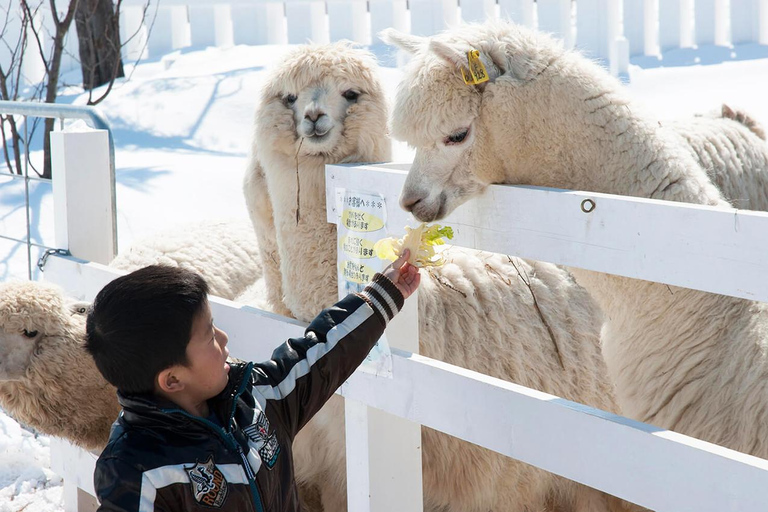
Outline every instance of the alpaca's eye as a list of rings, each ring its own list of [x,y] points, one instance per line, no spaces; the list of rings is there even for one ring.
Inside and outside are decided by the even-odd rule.
[[[296,101],[297,100],[297,96],[292,94],[287,94],[289,95],[285,95],[282,99],[283,104],[288,107],[292,106]]]
[[[342,94],[343,97],[349,101],[356,101],[361,93],[359,93],[351,89],[346,91]]]
[[[37,336],[38,335],[38,331],[37,330],[29,331],[25,329],[23,331],[23,335],[28,338],[33,338]]]
[[[82,307],[77,309],[77,312],[81,314],[85,314],[87,310],[85,307]]]
[[[445,138],[444,143],[446,145],[457,145],[462,143],[465,139],[468,133],[469,129],[464,129],[456,132]]]

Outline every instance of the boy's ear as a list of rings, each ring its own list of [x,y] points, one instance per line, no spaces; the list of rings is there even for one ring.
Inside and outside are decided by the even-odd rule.
[[[156,383],[160,391],[170,394],[182,391],[185,387],[183,382],[176,377],[175,372],[175,367],[170,367],[158,373]]]

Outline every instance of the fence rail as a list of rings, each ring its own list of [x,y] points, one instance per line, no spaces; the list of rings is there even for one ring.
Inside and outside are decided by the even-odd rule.
[[[394,348],[392,380],[357,371],[340,390],[350,404],[360,403],[412,422],[417,433],[420,424],[526,462],[658,511],[718,511],[763,512],[768,501],[768,461],[598,410]],[[606,195],[525,187],[493,186],[485,196],[462,206],[444,221],[455,228],[457,245],[580,266],[594,259],[593,269],[681,285],[680,278],[693,288],[768,301],[768,264],[759,260],[768,234],[768,214]],[[267,340],[278,341],[302,332],[302,323],[213,297],[211,306],[220,324],[230,333],[230,351],[239,358],[259,360],[267,358],[273,347]],[[396,204],[408,165],[371,166],[327,166],[326,185],[328,221],[338,222],[338,189],[372,191],[385,197],[387,225],[399,227],[411,220]],[[68,257],[52,257],[45,276],[78,297],[87,300],[118,273],[109,268]],[[67,511],[84,510],[93,502],[86,495],[93,487],[83,484],[92,473],[95,457],[56,442],[52,452],[55,467],[75,473],[65,475]],[[379,451],[396,449],[380,440],[358,435],[372,417],[355,416],[347,419],[347,442],[377,444]],[[715,272],[700,270],[707,258],[729,262],[718,269],[733,269],[725,280],[710,279]],[[365,459],[347,467],[363,473],[378,461]],[[397,510],[419,510],[421,503],[401,503]],[[587,214],[580,207],[584,200],[594,201],[596,206]],[[588,249],[611,251],[611,258],[596,257]],[[376,493],[371,493],[364,510],[375,510]],[[462,415],[453,414],[457,402],[462,404]],[[658,260],[658,247],[670,257]],[[361,481],[359,473],[350,475],[350,480]],[[609,268],[610,260],[625,263]],[[399,467],[408,479],[416,476]]]
[[[419,35],[430,35],[463,21],[470,22],[501,18],[555,34],[568,47],[576,47],[609,65],[614,73],[625,73],[630,56],[657,55],[661,52],[698,45],[723,45],[752,43],[768,45],[768,0],[254,0],[163,0],[158,3],[145,0],[122,0],[121,37],[125,42],[124,57],[130,61],[145,57],[158,58],[181,48],[235,45],[298,44],[310,40],[321,43],[347,39],[366,45],[382,44],[376,34],[384,28],[393,27]],[[26,77],[31,84],[42,78],[44,72],[34,45],[27,47]],[[77,39],[72,31],[68,36],[62,71],[77,68]],[[50,31],[50,14],[43,5],[39,22]],[[9,9],[12,17],[18,0],[0,0],[0,8]],[[7,65],[8,51],[0,47],[0,64]],[[49,36],[43,31],[43,46],[50,46]]]

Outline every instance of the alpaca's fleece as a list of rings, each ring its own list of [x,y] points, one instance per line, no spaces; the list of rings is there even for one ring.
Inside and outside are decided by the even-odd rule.
[[[741,110],[734,110],[723,104],[721,111],[716,115],[707,115],[686,120],[678,120],[662,123],[684,139],[699,164],[728,201],[736,208],[751,210],[768,210],[768,148],[762,128],[757,121]]]
[[[366,54],[341,46],[303,48],[272,74],[257,112],[253,154],[245,184],[246,199],[256,228],[265,230],[258,239],[274,237],[275,275],[280,277],[281,301],[295,317],[307,321],[336,301],[336,228],[326,222],[323,170],[324,163],[387,160],[388,152],[383,94],[372,72],[374,63]],[[448,261],[442,268],[423,270],[419,296],[420,350],[422,354],[607,410],[617,410],[599,347],[600,313],[586,293],[564,271],[550,264],[512,260],[504,256],[452,248],[445,253]],[[546,509],[596,511],[607,509],[605,496],[509,458],[426,428],[422,430],[425,511],[504,511],[508,512]],[[343,410],[342,401],[334,397],[297,437],[294,452],[299,483],[320,486],[325,512],[346,510]],[[364,91],[355,105],[350,106],[337,142],[320,155],[306,139],[299,150],[300,138],[296,110],[281,100],[291,93],[299,98],[319,85],[338,94],[351,87]],[[301,187],[300,215],[297,221],[297,166]],[[533,293],[542,311],[540,316],[533,303]],[[267,196],[270,207],[257,203]],[[265,268],[269,263],[263,251]]]
[[[129,272],[149,265],[160,264],[192,270],[202,275],[208,284],[212,295],[232,300],[262,277],[261,262],[258,245],[249,221],[239,220],[210,221],[180,226],[154,234],[137,241],[128,249],[117,256],[108,266]]]
[[[114,388],[101,377],[91,357],[84,349],[86,305],[67,301],[58,288],[40,282],[0,283],[0,406],[19,421],[45,434],[63,437],[87,449],[101,449],[106,444],[110,428],[120,410]]]
[[[577,53],[564,51],[552,38],[510,24],[500,23],[458,28],[427,41],[392,32],[390,40],[404,47],[418,48],[398,92],[393,132],[417,147],[417,154],[401,198],[420,219],[440,218],[491,183],[528,184],[688,202],[717,206],[729,205],[679,138],[633,103],[622,86],[605,71]],[[606,317],[602,339],[604,353],[624,415],[764,458],[768,458],[768,305],[750,301],[573,269],[575,277],[602,306]],[[458,71],[470,47],[479,50],[493,80],[479,87],[465,86]],[[460,144],[446,145],[446,136],[468,127],[472,135]],[[467,98],[446,111],[445,98]]]

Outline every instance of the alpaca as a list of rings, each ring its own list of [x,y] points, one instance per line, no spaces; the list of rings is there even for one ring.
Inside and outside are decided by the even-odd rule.
[[[206,279],[212,295],[232,300],[262,278],[261,260],[253,229],[247,220],[218,220],[179,226],[150,235],[133,243],[130,248],[122,252],[108,265],[112,268],[128,272],[153,264],[160,264],[180,267],[198,272]]]
[[[686,147],[654,118],[633,104],[623,87],[602,68],[575,52],[566,51],[546,35],[502,22],[461,27],[426,40],[391,31],[385,34],[389,41],[415,54],[398,89],[392,127],[394,135],[417,147],[416,156],[401,196],[401,204],[420,219],[430,221],[441,218],[492,183],[526,184],[695,203],[713,206],[730,206]],[[764,362],[768,346],[768,304],[575,269],[571,272],[598,302],[607,316],[602,335],[603,352],[624,415],[763,458],[768,458],[768,365]],[[478,50],[491,81],[475,86],[464,85],[460,71],[471,49]]]
[[[341,44],[298,48],[269,76],[256,113],[254,145],[243,189],[260,243],[269,239],[276,256],[268,258],[262,246],[263,263],[270,293],[296,318],[306,321],[336,301],[336,227],[326,222],[324,168],[326,163],[380,161],[389,157],[386,123],[387,112],[382,90],[373,73],[375,62],[368,53]],[[563,270],[553,265],[513,260],[504,256],[450,248],[444,267],[422,271],[419,305],[421,354],[611,411],[617,410],[599,346],[600,313],[588,296]],[[438,511],[608,510],[607,498],[601,493],[425,427],[422,432],[425,510]],[[343,410],[341,399],[335,396],[298,436],[294,449],[297,480],[306,486],[319,486],[325,511],[346,511]],[[541,317],[535,310],[533,294],[541,310]]]
[[[676,120],[662,124],[684,140],[684,145],[690,148],[694,157],[723,195],[734,207],[742,209],[768,211],[768,145],[765,141],[765,132],[760,124],[742,110],[734,110],[723,104],[719,112],[683,120]]]
[[[19,421],[45,434],[63,437],[88,450],[100,450],[106,445],[111,425],[118,416],[120,409],[114,388],[103,379],[91,358],[84,350],[86,304],[68,301],[59,289],[48,284],[37,282],[0,283],[0,406]]]
[[[60,290],[44,283],[25,282],[0,285],[0,405],[19,421],[44,433],[66,438],[78,445],[90,450],[101,450],[107,442],[111,425],[120,411],[114,388],[104,380],[83,348],[85,334],[84,317],[87,305],[64,297]],[[128,272],[152,264],[179,266],[201,273],[210,285],[212,294],[231,300],[243,293],[250,293],[251,302],[264,308],[260,262],[257,244],[250,222],[211,221],[157,233],[136,242],[109,264],[111,268]]]

